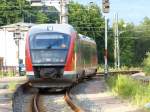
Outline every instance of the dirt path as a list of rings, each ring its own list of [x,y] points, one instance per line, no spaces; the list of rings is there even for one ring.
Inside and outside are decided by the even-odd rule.
[[[132,105],[127,102],[126,102],[122,100],[117,97],[113,96],[110,92],[107,91],[106,87],[107,87],[104,80],[102,79],[98,80],[95,80],[87,81],[81,84],[74,89],[72,93],[73,94],[73,98],[77,103],[79,105],[87,112],[145,112],[144,110],[138,107]]]
[[[12,99],[13,91],[12,91],[9,89],[8,88],[9,85],[15,83],[16,85],[19,84],[25,83],[27,81],[25,76],[23,77],[8,77],[0,78],[0,112],[12,112]]]

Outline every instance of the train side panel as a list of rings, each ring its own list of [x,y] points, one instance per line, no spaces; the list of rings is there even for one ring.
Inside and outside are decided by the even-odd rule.
[[[95,74],[97,70],[98,60],[97,62],[97,58],[96,43],[95,42],[91,42],[86,39],[81,39],[83,38],[79,36],[76,42],[76,47],[77,51],[76,49],[77,55],[77,63],[76,61],[77,65],[76,63],[77,72],[80,76],[81,77],[90,76]]]

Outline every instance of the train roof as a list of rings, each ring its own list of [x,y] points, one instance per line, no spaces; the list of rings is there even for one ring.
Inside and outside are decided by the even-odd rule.
[[[72,32],[76,32],[77,31],[73,28],[74,27],[68,24],[38,24],[40,25],[35,25],[31,27],[29,31],[29,35],[31,36],[38,33],[47,32],[57,32],[64,33],[70,35],[71,35]],[[95,43],[95,41],[91,38],[90,38],[87,36],[80,34],[79,35],[80,39],[86,41],[93,43]]]
[[[96,44],[95,40],[87,36],[80,34],[79,35],[80,39],[86,41]]]
[[[57,32],[64,33],[69,35],[73,32],[77,32],[76,31],[71,25],[67,24],[38,24],[40,25],[36,25],[30,28],[32,29],[29,30],[29,34],[30,36],[33,35],[37,33],[46,32]]]

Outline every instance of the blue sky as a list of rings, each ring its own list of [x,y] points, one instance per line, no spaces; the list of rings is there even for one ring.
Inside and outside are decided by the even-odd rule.
[[[112,24],[113,17],[115,13],[118,13],[119,19],[123,19],[127,22],[131,22],[135,24],[139,24],[143,19],[145,16],[150,17],[150,0],[109,0],[110,2],[110,9],[109,18]],[[97,3],[101,8],[102,4],[101,6],[102,3],[102,0],[73,0],[83,4],[87,4],[92,1],[92,2]]]

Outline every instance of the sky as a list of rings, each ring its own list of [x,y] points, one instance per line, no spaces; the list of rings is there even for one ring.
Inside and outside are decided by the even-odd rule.
[[[127,22],[131,22],[137,25],[141,22],[142,22],[143,18],[147,16],[148,17],[150,18],[150,0],[109,0],[110,2],[110,14],[109,12],[108,17],[111,23],[112,23],[113,17],[114,19],[114,14],[117,13],[118,13],[119,20],[120,19],[124,19],[126,23]],[[73,0],[76,1],[82,4],[87,4],[91,2],[93,2],[97,4],[98,4],[98,6],[102,7],[102,0]]]

